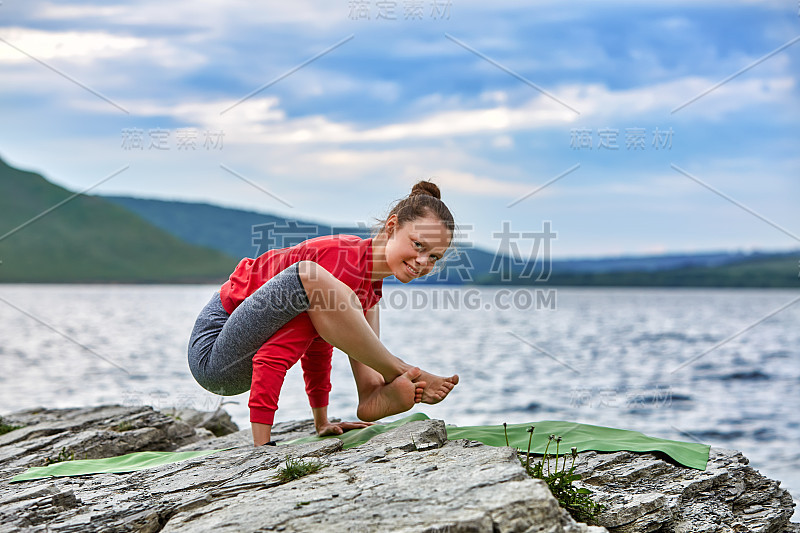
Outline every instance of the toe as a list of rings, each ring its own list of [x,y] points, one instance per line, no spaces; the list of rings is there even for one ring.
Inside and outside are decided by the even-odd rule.
[[[422,374],[421,370],[417,367],[413,367],[409,369],[403,374],[410,380],[413,381],[420,378],[421,374]]]

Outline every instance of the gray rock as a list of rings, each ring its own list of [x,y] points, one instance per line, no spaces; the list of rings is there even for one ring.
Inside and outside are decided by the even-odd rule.
[[[163,531],[176,532],[206,530],[237,532],[262,530],[317,531],[590,531],[585,527],[566,519],[571,529],[562,526],[562,511],[542,481],[527,478],[520,466],[512,449],[465,446],[466,442],[447,442],[443,423],[439,421],[419,421],[386,433],[357,448],[343,451],[335,447],[303,454],[323,457],[325,466],[322,471],[270,490],[242,490],[235,495],[235,503],[220,499],[201,509],[183,511],[172,516]]]
[[[599,533],[605,531],[797,531],[796,525],[787,523],[793,505],[787,493],[749,467],[740,453],[715,450],[706,473],[680,467],[652,454],[580,453],[578,467],[584,474],[583,482],[609,507],[600,518],[601,527],[577,523],[555,501],[544,482],[527,477],[512,449],[488,447],[472,441],[447,441],[442,421],[418,421],[390,431],[347,451],[336,438],[304,444],[254,448],[249,430],[212,438],[203,421],[213,414],[182,413],[169,417],[145,407],[108,406],[84,409],[27,411],[5,416],[6,422],[27,425],[0,437],[0,531],[134,531],[138,532],[231,531],[263,531],[540,532]],[[63,450],[72,450],[77,458],[113,456],[133,451],[231,448],[211,455],[137,472],[48,479],[9,484],[9,477],[56,457]],[[319,461],[325,466],[317,472],[285,484],[274,477],[289,457],[304,461]],[[311,420],[274,425],[273,437],[281,442],[314,433]]]
[[[143,450],[170,451],[200,439],[192,426],[164,415],[148,407],[101,406],[92,408],[72,409],[32,409],[4,416],[5,423],[23,427],[0,436],[0,466],[6,474],[15,475],[32,466],[42,466],[62,458],[93,459],[114,456]]]
[[[175,408],[171,409],[165,409],[160,412],[179,421],[183,421],[195,428],[203,428],[211,432],[213,436],[220,437],[240,431],[238,427],[232,420],[229,414],[220,408],[213,412],[209,413],[187,408]]]
[[[712,448],[706,471],[698,471],[678,465],[661,455],[624,452],[608,453],[587,452],[579,455],[575,471],[583,476],[579,484],[594,491],[595,499],[609,508],[599,516],[598,522],[616,533],[658,531],[683,532],[738,532],[767,533],[789,531],[789,520],[793,512],[794,504],[788,491],[780,488],[780,482],[767,479],[751,467],[747,466],[749,461],[738,451]]]

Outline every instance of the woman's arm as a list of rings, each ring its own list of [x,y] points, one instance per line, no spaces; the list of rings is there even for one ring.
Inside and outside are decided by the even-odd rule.
[[[373,331],[375,332],[376,336],[380,337],[380,327],[379,306],[375,305],[366,311],[365,316],[368,323]]]

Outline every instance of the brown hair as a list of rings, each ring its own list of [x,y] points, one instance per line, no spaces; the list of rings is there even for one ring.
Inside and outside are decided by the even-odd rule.
[[[398,228],[406,223],[428,215],[436,216],[445,226],[448,230],[452,239],[455,229],[454,219],[450,211],[441,199],[440,189],[433,182],[422,180],[414,185],[409,195],[395,204],[385,219],[380,222],[378,233],[385,231],[386,221],[393,215],[397,215]]]

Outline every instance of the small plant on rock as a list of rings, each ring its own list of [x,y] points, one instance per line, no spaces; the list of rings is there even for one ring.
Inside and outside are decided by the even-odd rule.
[[[61,462],[70,461],[75,460],[75,455],[73,450],[65,448],[62,448],[56,457],[54,458],[49,457],[45,459],[45,466]]]
[[[129,421],[123,421],[109,428],[113,431],[118,432],[124,432],[129,431],[135,429],[133,423]]]
[[[11,431],[22,428],[24,426],[18,426],[7,424],[5,422],[1,416],[0,418],[0,435],[2,435]]]
[[[575,520],[590,523],[594,522],[598,514],[605,509],[603,505],[593,501],[591,497],[592,491],[586,488],[579,488],[572,485],[573,482],[581,479],[580,474],[574,474],[575,463],[578,453],[576,447],[572,447],[569,454],[560,455],[561,436],[550,435],[543,455],[539,462],[531,463],[531,446],[535,427],[532,426],[527,430],[530,434],[526,457],[519,459],[528,474],[532,477],[544,480],[552,493],[562,507],[566,509]],[[551,469],[551,461],[552,457],[549,453],[549,448],[554,440],[556,444],[556,451],[553,464]],[[572,456],[570,468],[566,469],[568,455]],[[506,442],[508,446],[507,424],[503,423],[506,434]]]
[[[274,477],[280,482],[285,483],[319,471],[324,466],[319,460],[311,461],[305,461],[301,459],[296,459],[286,456],[285,467],[279,467],[277,472]]]

